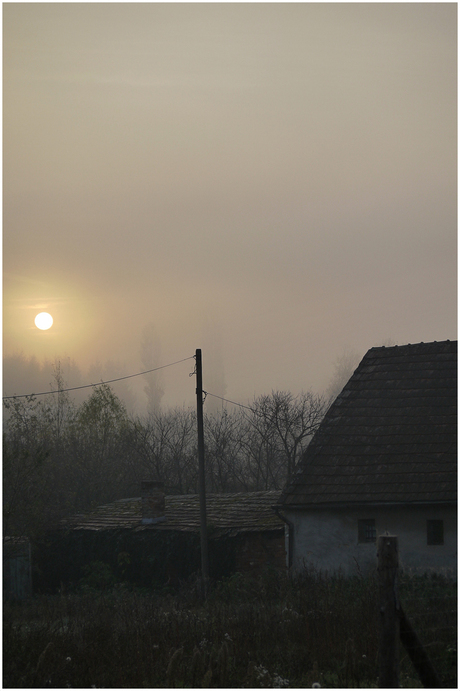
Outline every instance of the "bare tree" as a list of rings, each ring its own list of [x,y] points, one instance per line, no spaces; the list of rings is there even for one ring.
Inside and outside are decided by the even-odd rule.
[[[272,484],[274,489],[280,489],[292,474],[302,454],[322,420],[327,409],[327,400],[322,396],[308,392],[295,396],[289,392],[276,391],[269,395],[260,396],[252,406],[251,424],[259,443],[254,445],[254,438],[249,447],[260,477],[267,490]]]
[[[155,424],[155,417],[151,416],[145,421],[138,418],[132,420],[130,424],[130,443],[134,453],[132,459],[132,475],[139,487],[141,481],[148,478],[166,481],[164,470],[166,464],[165,457],[166,441],[163,434],[162,426]]]
[[[197,460],[197,441],[195,413],[192,409],[176,408],[158,418],[164,428],[162,432],[164,436],[168,452],[166,460],[166,471],[168,475],[171,489],[176,494],[186,494],[192,492],[197,492],[198,473]]]
[[[138,418],[130,423],[130,437],[132,446],[135,452],[135,457],[133,461],[137,467],[134,475],[140,480],[148,477],[164,481],[166,492],[181,494],[197,491],[197,475],[196,424],[195,415],[192,409],[175,408],[162,413],[151,415],[145,420]]]
[[[243,432],[246,422],[239,411],[231,413],[224,409],[220,414],[206,415],[204,423],[206,458],[206,485],[209,492],[234,492],[248,490],[248,484],[244,466],[244,449],[242,441]]]
[[[168,494],[197,493],[198,479],[196,413],[194,409],[176,408],[150,415],[144,419],[129,417],[124,406],[108,385],[101,383],[84,402],[77,406],[68,398],[60,364],[55,364],[55,383],[50,384],[53,393],[43,399],[15,399],[5,401],[3,466],[4,526],[11,534],[32,533],[71,513],[89,510],[94,506],[128,496],[138,489],[141,480],[148,478],[163,480]],[[274,392],[255,400],[251,410],[236,408],[204,416],[207,492],[227,492],[281,489],[294,469],[302,453],[321,420],[326,408],[324,399],[311,393],[294,396],[288,392]]]

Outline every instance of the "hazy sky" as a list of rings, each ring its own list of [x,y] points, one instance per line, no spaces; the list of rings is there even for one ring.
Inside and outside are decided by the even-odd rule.
[[[122,362],[125,374],[141,371],[140,347],[144,328],[153,323],[164,365],[203,350],[203,383],[206,390],[212,370],[224,369],[227,398],[244,402],[272,390],[323,390],[344,347],[364,353],[389,339],[396,344],[457,338],[457,305],[456,4],[277,4],[40,4],[7,3],[3,5],[4,72],[3,267],[4,356],[19,352],[39,358],[70,357],[83,369],[108,360]],[[194,402],[193,362],[164,370],[165,404]],[[54,326],[46,333],[34,327],[34,315],[43,309],[54,315]]]

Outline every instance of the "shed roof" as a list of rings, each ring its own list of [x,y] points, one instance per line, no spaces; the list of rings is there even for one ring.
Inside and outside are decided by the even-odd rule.
[[[457,498],[457,342],[445,341],[392,347],[377,347],[369,350],[348,382],[329,410],[299,464],[298,469],[281,494],[279,504],[287,508],[301,508],[329,505],[456,502]]]
[[[199,494],[165,496],[165,520],[151,525],[141,523],[141,498],[122,499],[99,507],[87,514],[74,516],[63,521],[62,526],[69,529],[98,531],[118,529],[176,531],[198,532],[200,528]],[[272,507],[277,503],[280,491],[260,491],[258,492],[222,494],[208,494],[206,498],[206,511],[208,527],[212,528],[214,535],[234,535],[245,532],[284,530],[284,523],[276,514]]]

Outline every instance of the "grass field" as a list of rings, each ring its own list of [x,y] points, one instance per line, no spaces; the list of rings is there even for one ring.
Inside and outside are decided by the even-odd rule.
[[[318,684],[324,688],[378,687],[378,622],[377,583],[374,577],[348,579],[311,573],[295,580],[268,572],[264,577],[253,579],[238,574],[212,586],[207,601],[202,604],[196,583],[190,582],[177,591],[136,591],[121,583],[98,590],[84,582],[73,592],[52,596],[35,596],[29,603],[4,603],[3,668],[3,688],[23,687],[32,688],[154,688],[177,687],[200,688],[305,688]],[[445,686],[456,688],[457,638],[456,583],[446,578],[401,578],[401,599]],[[421,687],[409,660],[402,649],[400,665],[400,685],[406,687]]]

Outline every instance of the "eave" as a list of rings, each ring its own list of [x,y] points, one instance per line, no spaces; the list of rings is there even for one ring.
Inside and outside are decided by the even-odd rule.
[[[273,508],[284,511],[307,511],[317,509],[355,509],[370,507],[399,507],[404,508],[418,506],[457,506],[457,501],[414,501],[406,502],[402,501],[398,502],[374,501],[364,501],[360,502],[329,502],[305,504],[279,504]]]

